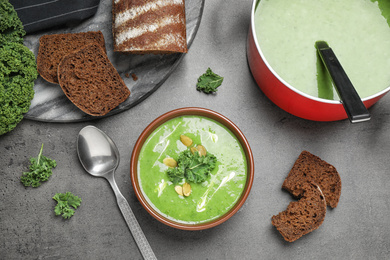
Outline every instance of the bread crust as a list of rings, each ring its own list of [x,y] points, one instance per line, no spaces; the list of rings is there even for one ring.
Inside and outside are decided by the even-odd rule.
[[[104,116],[128,98],[131,93],[117,71],[111,63],[103,49],[98,44],[93,43],[63,57],[58,67],[58,77],[61,88],[70,101],[76,105],[79,109],[88,114],[94,116]]]
[[[185,0],[155,0],[151,1],[143,0],[113,0],[112,15],[112,27],[114,46],[114,51],[117,52],[137,54],[142,54],[151,53],[155,54],[178,53],[187,53],[186,30],[185,5]]]

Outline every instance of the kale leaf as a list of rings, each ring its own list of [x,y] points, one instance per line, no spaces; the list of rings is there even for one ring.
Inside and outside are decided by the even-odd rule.
[[[0,3],[0,46],[8,42],[17,42],[23,45],[23,37],[26,33],[24,29],[23,25],[12,5],[8,0],[1,0]]]
[[[209,94],[217,91],[217,89],[222,83],[223,79],[224,78],[216,74],[215,74],[209,67],[206,72],[198,78],[198,81],[196,86],[198,91],[202,91],[207,94]]]
[[[43,147],[43,143],[42,145],[39,154],[37,158],[30,158],[30,164],[31,162],[29,169],[31,170],[28,172],[23,172],[23,173],[21,177],[21,182],[22,182],[24,186],[29,187],[27,186],[38,187],[41,185],[41,182],[47,181],[52,174],[52,168],[56,167],[57,164],[55,160],[46,157],[42,155]]]
[[[193,153],[189,150],[184,150],[179,156],[177,162],[178,162],[178,166],[174,168],[169,168],[167,172],[169,179],[175,184],[179,183],[183,178],[190,182],[199,183],[205,181],[209,176],[211,171],[215,168],[217,160],[215,156],[211,153],[207,153],[206,156],[200,156],[198,152]]]
[[[0,135],[4,134],[14,129],[19,122],[23,119],[23,114],[28,113],[34,94],[34,82],[38,75],[35,56],[27,47],[23,45],[23,37],[25,34],[22,23],[18,17],[16,12],[11,4],[6,0],[0,0]]]
[[[73,216],[75,212],[74,209],[76,209],[80,206],[82,199],[74,195],[70,192],[66,192],[65,194],[63,193],[56,193],[54,197],[53,198],[56,202],[57,200],[57,205],[55,206],[54,211],[56,215],[62,215],[63,219],[68,219]]]

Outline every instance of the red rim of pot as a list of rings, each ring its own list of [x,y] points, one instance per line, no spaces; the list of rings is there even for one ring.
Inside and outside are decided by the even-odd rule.
[[[254,0],[251,11],[251,19],[247,42],[247,53],[248,65],[257,84],[266,96],[274,103],[282,109],[294,115],[305,119],[317,121],[333,121],[346,119],[347,115],[340,101],[336,100],[329,100],[311,96],[303,92],[298,90],[283,80],[272,68],[268,63],[258,43],[255,30],[254,16],[256,7],[258,0]],[[374,95],[361,99],[367,108],[372,106],[390,90],[390,86]]]
[[[244,135],[234,123],[222,115],[214,111],[203,108],[193,107],[186,107],[170,111],[162,115],[150,123],[141,134],[136,143],[132,152],[130,170],[131,182],[136,195],[141,204],[146,210],[150,214],[159,221],[171,227],[184,230],[201,230],[214,227],[224,222],[233,216],[241,207],[245,202],[250,192],[252,186],[254,175],[254,160],[250,146]],[[241,144],[246,156],[247,162],[247,179],[245,188],[240,198],[232,209],[217,219],[208,222],[196,224],[190,224],[178,223],[163,216],[151,206],[144,196],[139,185],[137,167],[139,154],[144,143],[149,136],[157,127],[173,118],[187,115],[194,115],[206,117],[214,120],[222,124],[230,130],[234,134]]]

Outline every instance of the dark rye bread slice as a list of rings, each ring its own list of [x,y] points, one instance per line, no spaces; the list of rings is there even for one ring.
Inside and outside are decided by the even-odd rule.
[[[68,54],[75,51],[80,48],[92,43],[96,43],[100,46],[106,51],[105,46],[105,42],[104,37],[101,31],[91,31],[87,32],[73,33],[61,34],[43,35],[39,40],[39,46],[37,58],[37,67],[38,71],[42,78],[52,83],[58,84],[57,69],[60,62],[63,57]]]
[[[333,208],[337,207],[341,193],[341,180],[340,176],[335,167],[316,156],[307,151],[303,151],[298,158],[283,183],[282,188],[290,192],[295,196],[301,196],[302,191],[303,190],[296,186],[296,184],[306,180],[312,181],[318,184],[322,191],[327,201],[327,205]]]
[[[113,0],[112,13],[112,27],[114,47],[114,52],[121,52],[137,54],[142,54],[151,53],[155,54],[178,53],[187,53],[186,27],[185,6],[185,0],[169,0],[159,1],[137,0]]]
[[[85,47],[65,56],[61,61],[58,67],[58,77],[61,88],[67,97],[79,108],[86,113],[95,116],[102,116],[106,114],[128,98],[131,93],[117,71],[111,63],[103,49],[98,44],[90,44]]]
[[[325,198],[318,185],[312,182],[301,182],[298,187],[302,192],[298,201],[290,202],[286,210],[272,217],[272,223],[287,242],[292,242],[320,227],[324,220],[326,213],[326,203]]]

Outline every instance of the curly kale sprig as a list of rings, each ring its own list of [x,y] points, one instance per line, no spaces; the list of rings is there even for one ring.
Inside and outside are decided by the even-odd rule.
[[[23,119],[23,114],[27,113],[30,107],[34,94],[33,85],[38,76],[37,68],[34,54],[23,44],[23,37],[25,34],[22,23],[18,17],[16,12],[11,4],[6,0],[0,0],[0,135],[4,134],[14,129],[19,122]]]
[[[65,194],[63,193],[56,193],[54,197],[53,198],[56,202],[57,200],[57,205],[55,206],[54,211],[56,215],[62,215],[63,219],[68,219],[73,216],[75,212],[74,209],[76,209],[80,206],[82,199],[74,195],[70,192],[66,192]]]
[[[223,81],[223,77],[220,76],[216,74],[209,68],[208,68],[206,72],[198,78],[198,81],[196,86],[198,91],[202,91],[207,94],[209,94],[217,91],[217,88],[221,85]]]
[[[28,172],[23,172],[21,179],[22,184],[27,187],[30,186],[35,187],[39,187],[41,184],[41,182],[47,181],[52,174],[52,168],[56,167],[57,164],[55,160],[46,157],[42,155],[43,149],[43,143],[42,145],[38,157],[34,158],[30,158],[30,164],[31,162],[29,169],[31,170]]]
[[[34,54],[24,45],[17,43],[9,43],[0,47],[0,135],[4,134],[14,129],[19,122],[23,119],[23,114],[29,110],[34,94],[33,85],[34,87],[34,81],[38,76]]]
[[[214,154],[208,153],[204,156],[202,156],[197,152],[192,153],[190,150],[184,150],[179,156],[177,161],[178,165],[177,167],[168,169],[167,172],[169,179],[175,184],[179,183],[184,179],[189,182],[199,183],[205,181],[208,177],[211,171],[215,168],[217,160]]]
[[[24,29],[23,25],[12,5],[8,0],[0,0],[0,46],[9,42],[15,42],[23,44],[23,37],[26,33]]]

